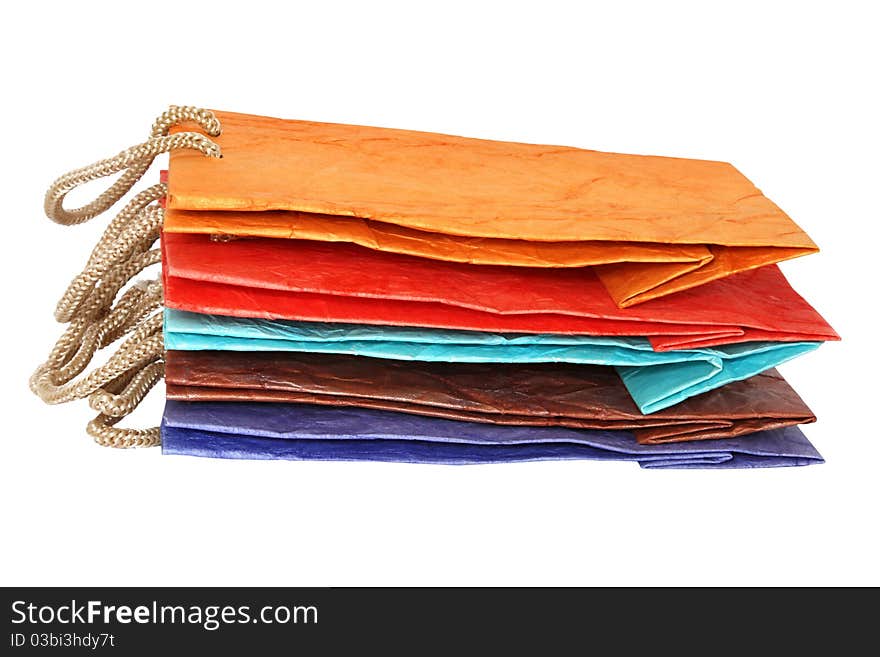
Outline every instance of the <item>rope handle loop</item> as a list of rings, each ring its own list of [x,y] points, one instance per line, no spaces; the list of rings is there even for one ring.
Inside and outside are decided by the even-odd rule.
[[[196,122],[209,136],[218,137],[222,131],[219,122],[211,111],[189,106],[172,106],[153,123],[150,139],[122,151],[115,156],[69,172],[61,176],[51,184],[45,195],[44,208],[46,214],[51,220],[64,225],[75,225],[90,220],[108,209],[124,196],[145,173],[157,155],[180,148],[196,150],[209,157],[221,157],[220,147],[205,135],[198,132],[181,132],[169,136],[170,127],[183,122]],[[120,172],[123,172],[119,179],[93,201],[79,208],[71,210],[64,209],[63,202],[67,194],[77,187],[88,182]]]
[[[99,415],[88,424],[87,431],[100,445],[115,447],[137,447],[160,444],[159,428],[125,429],[114,426],[138,406],[153,386],[164,376],[164,345],[162,329],[162,280],[139,281],[119,294],[140,271],[161,261],[161,250],[151,248],[160,236],[165,212],[156,202],[167,195],[167,185],[161,182],[135,195],[109,224],[81,272],[72,280],[56,306],[55,319],[68,325],[43,364],[31,375],[30,389],[48,404],[56,404],[86,398]],[[220,147],[208,137],[218,137],[222,127],[211,111],[191,106],[172,106],[154,121],[149,139],[114,156],[64,174],[54,181],[45,195],[44,209],[48,218],[63,225],[75,225],[91,220],[117,203],[145,173],[159,154],[179,149],[194,150],[212,159],[222,157]],[[65,196],[79,185],[122,172],[118,179],[93,201],[71,211],[63,207]],[[104,365],[85,372],[98,350],[126,338]],[[193,121],[206,133],[184,131],[169,135],[172,126]]]

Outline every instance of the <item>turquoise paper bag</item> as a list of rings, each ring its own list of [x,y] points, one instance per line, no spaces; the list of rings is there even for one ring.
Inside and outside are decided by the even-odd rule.
[[[508,334],[421,328],[255,319],[202,314],[165,309],[165,347],[170,350],[288,351],[350,354],[369,357],[423,361],[533,363],[538,362],[562,362],[615,366],[640,411],[647,414],[673,405],[690,397],[734,381],[745,379],[817,348],[821,342],[754,342],[691,350],[655,352],[647,339],[634,337],[608,337],[544,334]]]

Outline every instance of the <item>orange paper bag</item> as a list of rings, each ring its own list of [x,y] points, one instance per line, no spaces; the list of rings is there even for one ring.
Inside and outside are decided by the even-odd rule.
[[[731,165],[721,162],[596,152],[574,148],[491,141],[403,130],[285,120],[215,111],[223,132],[215,139],[223,153],[222,159],[206,158],[192,150],[173,151],[170,158],[167,231],[351,242],[375,249],[459,262],[556,267],[592,265],[618,306],[628,306],[742,271],[817,251],[817,247],[791,219]],[[184,123],[171,131],[198,130],[197,125]]]

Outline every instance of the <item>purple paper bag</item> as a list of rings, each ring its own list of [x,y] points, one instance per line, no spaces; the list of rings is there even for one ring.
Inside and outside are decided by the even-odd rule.
[[[467,422],[370,409],[333,407],[301,404],[167,401],[162,427],[163,453],[245,459],[324,460],[365,460],[422,463],[469,464],[558,459],[575,459],[637,461],[643,468],[738,468],[796,466],[822,463],[823,459],[797,427],[765,431],[738,438],[640,446],[630,432],[568,429],[561,427],[520,427]]]

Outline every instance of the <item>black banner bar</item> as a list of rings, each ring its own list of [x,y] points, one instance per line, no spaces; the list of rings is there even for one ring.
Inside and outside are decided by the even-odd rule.
[[[829,622],[828,604],[810,606],[813,595],[791,590],[737,591],[638,589],[522,589],[202,588],[3,588],[4,632],[0,654],[11,655],[50,651],[54,654],[89,651],[95,654],[177,654],[187,650],[217,650],[224,654],[289,654],[304,649],[310,654],[351,654],[352,649],[401,648],[409,654],[467,654],[481,647],[494,655],[502,646],[544,654],[566,653],[579,646],[587,653],[609,654],[598,647],[613,646],[627,652],[637,644],[680,646],[704,636],[712,642],[723,636],[726,646],[741,643],[753,631],[761,634],[767,648],[778,634],[781,646],[791,648],[791,627],[780,622],[787,616],[811,634]],[[860,615],[851,615],[848,623],[857,630]]]

